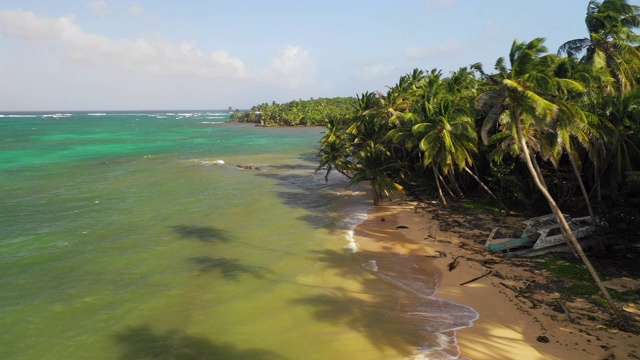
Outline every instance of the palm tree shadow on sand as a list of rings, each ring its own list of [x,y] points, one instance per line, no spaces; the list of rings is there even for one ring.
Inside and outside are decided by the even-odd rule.
[[[204,337],[190,335],[178,330],[171,330],[164,332],[154,332],[149,325],[142,325],[129,328],[112,336],[115,342],[122,347],[120,359],[125,360],[150,359],[183,360],[218,359],[222,360],[231,359],[266,360],[285,360],[284,356],[268,350],[258,349],[240,349],[230,343],[218,343]]]

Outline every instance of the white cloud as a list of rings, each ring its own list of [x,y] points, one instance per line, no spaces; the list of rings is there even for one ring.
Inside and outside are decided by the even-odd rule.
[[[144,14],[144,9],[140,6],[136,4],[129,7],[128,12],[129,16],[135,17],[139,17]]]
[[[266,80],[275,81],[291,89],[294,89],[311,83],[315,78],[316,70],[314,65],[310,58],[308,50],[305,50],[298,46],[289,45],[285,49],[281,51],[280,56],[271,60],[268,67],[263,73]]]
[[[192,75],[208,77],[228,77],[233,78],[246,77],[245,65],[240,59],[232,57],[227,51],[221,50],[206,54],[196,48],[194,43],[184,43],[176,46],[161,38],[154,39],[114,40],[100,35],[88,33],[79,27],[73,16],[54,18],[40,17],[31,12],[21,11],[0,11],[0,29],[8,36],[24,40],[36,47],[46,46],[59,52],[67,59],[77,64],[117,71],[143,72],[164,75]]]
[[[94,1],[90,2],[87,6],[91,12],[95,15],[100,17],[104,17],[108,15],[109,11],[108,9],[108,5],[105,1],[101,0],[99,1]]]
[[[405,51],[405,57],[409,59],[415,59],[426,60],[448,58],[459,56],[461,53],[461,47],[457,42],[451,41],[445,44],[441,44],[435,47],[420,47],[414,46],[408,47]]]

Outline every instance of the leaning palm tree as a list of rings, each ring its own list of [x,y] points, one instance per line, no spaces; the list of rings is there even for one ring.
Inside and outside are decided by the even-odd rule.
[[[453,172],[455,168],[464,169],[472,162],[472,153],[476,153],[477,134],[474,127],[474,122],[470,115],[468,107],[462,105],[453,98],[441,98],[436,105],[432,104],[426,105],[426,117],[425,121],[413,126],[412,131],[419,140],[419,146],[424,155],[423,160],[425,166],[431,166],[443,205],[447,203],[439,184],[443,183],[441,173],[448,174]]]
[[[445,187],[451,193],[442,177],[443,174],[448,175],[454,188],[462,198],[462,194],[456,183],[453,175],[455,171],[465,171],[475,179],[488,194],[498,201],[497,197],[488,188],[468,167],[473,163],[472,155],[477,153],[477,133],[475,129],[473,107],[469,105],[471,100],[475,97],[475,78],[466,68],[462,68],[458,71],[453,73],[450,78],[442,79],[439,71],[433,71],[425,78],[425,82],[422,88],[424,92],[420,114],[421,121],[410,129],[415,140],[407,142],[411,144],[417,143],[422,152],[423,166],[431,166],[440,198],[444,205],[448,205],[441,188]]]
[[[594,224],[599,223],[598,219],[595,215],[589,196],[581,176],[582,163],[581,158],[581,153],[585,153],[592,162],[597,160],[598,154],[604,151],[605,140],[601,131],[603,123],[596,115],[585,110],[590,104],[593,99],[593,92],[589,91],[587,86],[598,83],[599,74],[591,72],[585,64],[580,63],[574,58],[559,58],[549,57],[552,62],[549,66],[558,82],[562,82],[564,86],[559,87],[559,91],[555,98],[555,103],[558,107],[558,113],[551,126],[551,131],[545,134],[547,138],[542,142],[551,145],[547,158],[557,169],[560,160],[564,155],[568,158],[581,191],[590,216]]]
[[[581,163],[579,151],[584,148],[592,158],[595,158],[598,150],[602,148],[603,140],[599,131],[600,123],[597,117],[582,110],[577,106],[568,101],[557,101],[559,112],[552,126],[554,131],[547,135],[551,135],[549,141],[552,147],[551,155],[549,159],[556,168],[561,157],[566,154],[572,167],[575,176],[586,204],[589,214],[594,224],[600,223],[594,211],[587,191],[581,176]]]
[[[632,5],[626,0],[605,0],[601,2],[591,0],[588,5],[585,21],[589,35],[589,37],[567,41],[559,47],[558,54],[573,57],[583,54],[582,61],[591,65],[594,69],[605,68],[616,81],[619,91],[626,92],[633,88],[635,81],[633,68],[637,66],[637,60],[640,56],[640,51],[637,46],[640,45],[640,36],[631,29],[640,27],[640,6]]]
[[[389,198],[392,193],[398,191],[403,192],[403,188],[391,178],[391,174],[397,173],[402,164],[393,160],[385,147],[372,141],[367,141],[361,149],[353,155],[355,166],[353,170],[353,177],[347,186],[351,186],[359,182],[368,181],[371,185],[373,196],[373,205],[378,205],[386,194]]]
[[[326,167],[326,172],[324,176],[326,182],[330,174],[334,169],[351,180],[349,173],[353,168],[353,164],[349,159],[351,152],[351,142],[347,133],[345,133],[342,127],[342,119],[336,117],[332,117],[327,120],[327,131],[320,141],[320,146],[318,152],[320,159],[316,172]]]
[[[603,172],[607,174],[610,182],[617,186],[623,179],[625,172],[640,170],[640,156],[640,88],[635,88],[632,92],[621,94],[604,95],[597,105],[598,114],[604,121],[603,131],[607,139],[605,150],[600,153],[599,163]]]
[[[626,324],[625,320],[607,290],[602,283],[598,274],[581,247],[558,206],[555,200],[548,191],[539,168],[534,165],[535,154],[531,153],[529,144],[525,135],[525,129],[539,127],[543,129],[557,117],[559,108],[553,101],[563,87],[576,86],[570,81],[559,81],[549,71],[548,65],[551,55],[543,55],[547,50],[543,38],[538,38],[528,42],[513,42],[509,57],[511,69],[501,83],[499,90],[502,96],[496,97],[494,92],[484,100],[492,100],[492,110],[488,114],[493,117],[507,114],[511,127],[511,135],[515,137],[518,148],[537,187],[547,201],[564,235],[574,252],[583,262],[615,314],[622,322]]]

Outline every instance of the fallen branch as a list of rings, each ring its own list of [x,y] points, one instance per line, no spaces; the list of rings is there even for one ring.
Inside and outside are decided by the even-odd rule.
[[[449,271],[453,271],[459,264],[459,262],[458,258],[462,257],[463,256],[458,256],[454,258],[453,261],[448,264],[448,269]]]
[[[460,286],[462,286],[471,283],[487,276],[491,274],[494,271],[489,270],[489,271],[482,275],[474,278],[465,282],[461,283]]]
[[[566,315],[569,321],[573,321],[572,320],[571,316],[568,310],[565,306],[560,299],[557,299],[557,302]]]
[[[501,285],[506,288],[512,291],[517,294],[519,294],[520,291],[516,288],[513,286],[507,284],[503,282],[500,282],[500,286]]]

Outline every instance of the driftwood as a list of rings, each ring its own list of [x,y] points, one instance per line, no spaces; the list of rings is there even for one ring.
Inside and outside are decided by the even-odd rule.
[[[512,291],[517,294],[521,293],[520,292],[520,290],[513,286],[505,283],[504,282],[500,282],[500,286],[501,285],[506,288]]]
[[[571,316],[568,310],[565,306],[560,299],[557,299],[557,302],[566,315],[569,321],[573,321],[572,320]]]
[[[471,283],[487,276],[491,274],[494,271],[489,270],[489,271],[482,275],[469,280],[460,284],[460,286],[462,286]]]
[[[459,264],[459,262],[458,258],[462,257],[460,256],[456,256],[448,265],[448,269],[449,271],[453,271]]]

